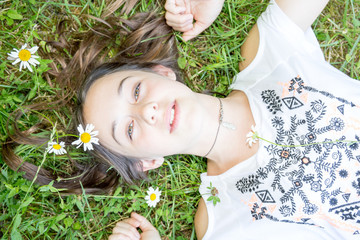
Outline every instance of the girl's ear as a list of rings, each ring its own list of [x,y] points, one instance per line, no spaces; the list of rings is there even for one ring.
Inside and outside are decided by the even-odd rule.
[[[155,157],[157,158],[145,159],[141,160],[142,162],[143,170],[144,172],[149,170],[158,168],[159,167],[163,164],[164,160],[164,157]]]
[[[157,65],[153,67],[152,66],[152,70],[161,75],[167,77],[172,80],[176,80],[176,75],[174,71],[170,68],[166,67],[162,65]]]

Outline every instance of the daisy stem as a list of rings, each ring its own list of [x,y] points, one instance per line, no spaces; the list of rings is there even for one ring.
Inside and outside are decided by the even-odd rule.
[[[58,137],[61,138],[65,137],[70,136],[74,137],[79,138],[80,136],[72,134],[65,134]]]
[[[148,218],[150,214],[152,209],[150,207],[150,209],[146,215],[145,218],[147,219]]]
[[[84,171],[82,174],[68,178],[66,178],[58,177],[57,179],[58,183],[60,181],[64,181],[71,180],[82,177],[85,173]]]
[[[45,115],[35,110],[30,110],[40,115],[49,121],[52,126],[55,127],[54,123]]]
[[[41,113],[40,112],[35,110],[30,110],[40,115],[49,121],[51,125],[52,125],[54,130],[55,130],[56,138],[56,139],[58,143],[59,135],[58,137],[58,132],[57,132],[55,124],[45,115]]]
[[[314,145],[323,144],[332,143],[343,142],[354,143],[358,142],[360,141],[343,140],[327,141],[323,142],[319,142],[311,143],[300,145],[284,145],[275,143],[265,139],[259,136],[257,136],[257,138],[274,145],[282,147],[287,147],[291,148],[298,147],[302,147]]]

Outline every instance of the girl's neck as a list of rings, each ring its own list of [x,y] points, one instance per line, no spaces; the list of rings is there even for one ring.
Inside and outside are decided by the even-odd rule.
[[[254,144],[251,148],[246,144],[246,135],[250,132],[251,126],[255,124],[254,120],[247,97],[243,91],[233,91],[226,99],[222,99],[223,111],[223,121],[228,122],[235,126],[235,130],[224,126],[220,126],[218,135],[212,140],[216,142],[207,157],[208,159],[208,175],[217,175],[222,173],[239,163],[247,159],[256,153],[258,149],[258,144]],[[218,113],[221,106],[218,106]],[[211,143],[210,149],[213,143]]]

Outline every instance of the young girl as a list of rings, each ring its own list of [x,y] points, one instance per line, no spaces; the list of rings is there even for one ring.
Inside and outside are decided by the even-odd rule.
[[[174,75],[169,69],[158,66],[153,69],[158,73],[122,71],[100,78],[89,90],[85,101],[84,114],[86,121],[101,125],[100,138],[107,147],[142,159],[144,170],[157,167],[162,164],[162,156],[177,153],[188,153],[208,157],[208,172],[202,174],[200,192],[202,196],[195,219],[197,239],[360,239],[360,165],[359,136],[360,103],[359,82],[348,77],[328,64],[325,60],[310,26],[327,2],[273,0],[254,26],[241,50],[244,61],[239,64],[241,72],[235,77],[230,95],[222,100],[192,92],[174,81]],[[165,6],[167,10],[167,23],[176,30],[183,31],[185,40],[193,37],[211,24],[221,7],[206,2],[193,0],[182,4],[169,0]],[[156,230],[143,216],[133,213],[130,218],[118,223],[109,239],[160,239]],[[100,110],[102,102],[95,103],[97,99],[111,103],[109,108]],[[106,118],[107,124],[95,114],[99,112]],[[192,27],[193,18],[198,21]],[[141,236],[136,228],[143,230]],[[214,198],[221,200],[216,205]]]
[[[327,2],[278,0],[271,1],[268,8],[251,31],[241,51],[245,61],[240,63],[241,72],[235,77],[231,94],[223,99],[193,92],[179,81],[179,74],[175,67],[172,37],[156,30],[167,28],[158,20],[149,21],[150,16],[139,16],[140,22],[150,22],[149,26],[124,21],[131,30],[149,31],[147,38],[155,38],[157,42],[149,41],[143,49],[136,49],[130,53],[134,43],[145,43],[138,39],[128,42],[112,62],[101,65],[89,74],[79,96],[80,105],[79,120],[82,124],[94,124],[97,131],[100,145],[94,145],[95,153],[103,162],[91,168],[75,180],[55,182],[54,187],[68,188],[68,192],[81,192],[80,181],[88,192],[110,190],[116,185],[117,175],[114,169],[126,180],[144,178],[143,172],[161,166],[164,156],[176,154],[190,154],[208,157],[208,172],[201,175],[202,183],[199,191],[203,195],[195,220],[198,239],[281,239],[310,237],[314,239],[356,239],[359,228],[359,175],[358,120],[360,115],[358,87],[359,83],[346,76],[325,62],[310,26]],[[211,24],[220,12],[223,1],[191,0],[182,3],[167,1],[167,23],[176,30],[184,31],[184,39],[189,40]],[[143,217],[133,212],[130,218],[117,224],[110,239],[158,239],[159,235],[154,227]],[[24,165],[11,154],[7,154],[4,160],[16,170],[20,164],[31,179],[36,170]],[[55,177],[46,172],[40,172],[40,181],[45,184]],[[81,64],[88,64],[88,70],[98,65],[89,59]],[[80,79],[87,71],[81,71],[78,75]],[[5,153],[11,152],[6,144]],[[142,231],[141,236],[137,231],[138,226]]]

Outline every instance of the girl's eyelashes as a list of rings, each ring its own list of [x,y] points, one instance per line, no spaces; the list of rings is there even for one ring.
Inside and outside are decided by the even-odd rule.
[[[141,83],[138,83],[135,88],[134,93],[134,97],[136,103],[139,97],[140,91],[140,89]]]
[[[134,120],[132,120],[130,124],[128,126],[127,133],[130,140],[132,140],[134,128]],[[140,90],[141,82],[137,84],[134,90],[134,96],[135,102],[137,102],[139,98],[140,92]]]
[[[129,125],[128,124],[128,128],[127,132],[128,136],[130,139],[131,140],[132,140],[132,136],[134,128],[134,123],[133,119]]]

